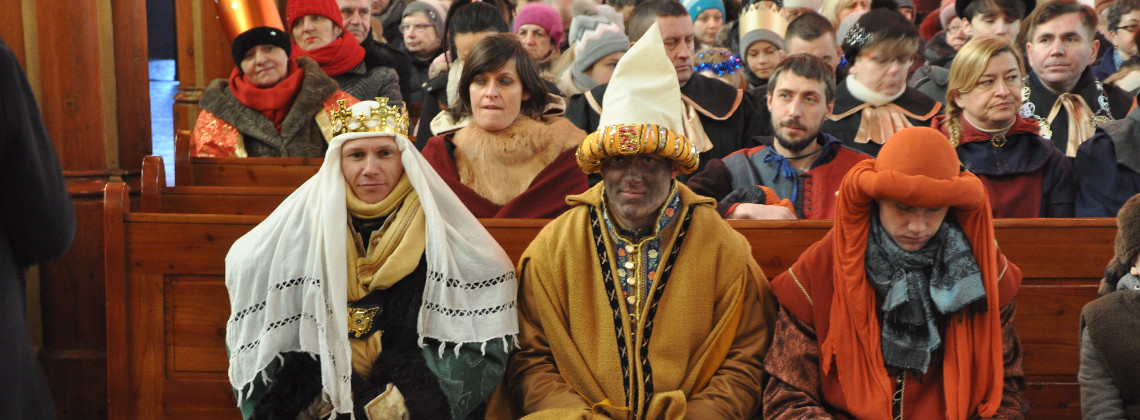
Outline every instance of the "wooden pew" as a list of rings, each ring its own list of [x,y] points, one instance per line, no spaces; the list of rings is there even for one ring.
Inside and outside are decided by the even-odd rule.
[[[106,191],[105,214],[109,418],[238,418],[238,412],[228,384],[224,339],[225,322],[228,317],[228,300],[224,283],[224,256],[233,242],[263,219],[262,215],[132,212],[125,185],[111,182]],[[1095,298],[1096,282],[1112,252],[1115,224],[1113,219],[1075,219],[1033,220],[1008,219],[995,222],[998,240],[1007,256],[1021,266],[1026,278],[1019,292],[1017,322],[1022,341],[1033,418],[1079,418],[1079,390],[1075,381],[1078,364],[1077,323],[1081,306]],[[805,248],[822,237],[830,227],[831,221],[730,221],[751,243],[755,257],[770,279],[785,270]],[[488,219],[481,221],[515,261],[547,221]],[[168,189],[160,210],[180,206]]]
[[[268,215],[297,187],[288,186],[167,186],[163,159],[159,156],[146,156],[143,161],[141,188],[141,194],[138,206],[132,208],[143,212],[154,213],[230,214],[247,214]]]
[[[205,157],[193,156],[190,143],[191,130],[180,129],[175,131],[175,184],[179,186],[263,186],[296,187],[317,172],[323,162],[323,158],[263,158]],[[409,139],[414,143],[415,137]]]

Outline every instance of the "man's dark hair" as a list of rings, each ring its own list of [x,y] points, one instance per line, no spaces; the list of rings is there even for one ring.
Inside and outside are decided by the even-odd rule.
[[[784,45],[786,50],[789,44],[790,38],[797,38],[806,41],[812,41],[826,35],[835,38],[835,29],[827,19],[818,13],[812,12],[806,12],[795,18],[787,27],[784,39],[785,41]]]
[[[1107,9],[1106,22],[1108,30],[1117,30],[1124,15],[1136,10],[1140,10],[1140,0],[1117,0]]]
[[[676,0],[651,0],[640,4],[633,11],[627,29],[627,34],[631,42],[637,42],[648,30],[655,22],[658,17],[676,17],[683,16],[689,19],[690,15],[688,11],[681,3]]]
[[[790,72],[804,78],[817,81],[823,82],[825,86],[824,92],[827,103],[831,103],[834,101],[836,85],[834,71],[832,67],[821,58],[805,53],[791,54],[778,64],[771,74],[767,86],[768,97],[772,98],[780,76],[785,72]]]
[[[445,25],[445,32],[444,37],[449,45],[450,61],[457,60],[457,54],[454,43],[454,36],[458,34],[484,32],[484,31],[509,32],[508,26],[494,1],[480,1],[472,2],[465,0],[460,0],[453,3],[450,7]]]
[[[1028,11],[1024,0],[972,0],[963,10],[963,16],[958,16],[970,22],[974,17],[995,14],[1000,12],[1012,17],[1023,18]]]
[[[616,10],[620,10],[625,7],[635,7],[639,4],[638,0],[611,0],[606,2],[606,4],[610,5]]]
[[[473,48],[465,64],[460,78],[457,102],[449,110],[455,120],[472,114],[470,86],[477,75],[499,70],[513,60],[523,92],[531,96],[521,102],[520,112],[531,118],[540,121],[548,101],[548,89],[535,64],[521,44],[517,36],[509,33],[497,33],[489,36],[478,42]]]
[[[1054,0],[1040,5],[1027,19],[1029,23],[1024,32],[1026,36],[1025,42],[1033,42],[1034,37],[1037,26],[1045,23],[1053,19],[1066,14],[1075,13],[1080,14],[1082,27],[1084,28],[1088,39],[1091,40],[1095,37],[1098,18],[1093,8],[1084,5],[1074,0]]]

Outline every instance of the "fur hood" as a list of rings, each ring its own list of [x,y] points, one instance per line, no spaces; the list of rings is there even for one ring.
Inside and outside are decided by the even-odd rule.
[[[457,131],[452,140],[456,147],[455,160],[461,182],[488,200],[498,205],[503,205],[527,190],[537,175],[560,155],[567,150],[578,147],[587,134],[564,117],[548,117],[546,122],[541,122],[524,116],[507,128],[494,132],[483,130],[475,124],[471,124]]]
[[[295,60],[305,74],[300,89],[278,133],[272,122],[260,112],[241,104],[229,89],[227,79],[217,79],[210,83],[204,92],[200,104],[202,108],[234,127],[243,135],[249,156],[321,157],[326,146],[324,137],[313,118],[324,110],[324,101],[334,95],[339,89],[337,83],[323,72],[317,63],[307,56]],[[314,134],[319,135],[319,143],[314,142]]]

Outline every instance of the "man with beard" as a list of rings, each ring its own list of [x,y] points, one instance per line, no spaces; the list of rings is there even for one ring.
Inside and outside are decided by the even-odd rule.
[[[391,44],[378,42],[372,37],[372,22],[373,2],[369,0],[337,0],[337,6],[341,11],[345,30],[351,33],[365,50],[364,62],[367,71],[375,67],[389,67],[396,71],[399,78],[399,85],[401,96],[406,100],[412,97],[413,91],[413,86],[410,82],[413,70],[411,58]]]
[[[726,218],[739,219],[789,219],[793,218],[834,219],[836,192],[843,177],[852,166],[870,156],[845,146],[837,139],[818,130],[830,115],[834,105],[835,83],[832,67],[821,58],[806,54],[795,54],[788,57],[773,71],[768,88],[767,102],[776,139],[757,138],[758,142],[771,145],[739,150],[722,159],[711,159],[704,169],[686,183],[695,192],[718,200],[717,211]],[[773,192],[780,199],[791,200],[795,210],[794,216],[785,206],[773,205]]]

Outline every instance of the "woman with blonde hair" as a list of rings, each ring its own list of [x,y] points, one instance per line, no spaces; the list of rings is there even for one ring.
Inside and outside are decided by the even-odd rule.
[[[946,115],[935,117],[932,126],[941,129],[955,147],[963,165],[980,178],[986,187],[995,218],[1073,217],[1076,192],[1075,182],[1070,165],[1065,156],[1048,141],[1038,135],[1039,126],[1035,121],[1021,116],[1019,112],[1022,102],[1021,89],[1025,72],[1021,55],[1005,37],[984,37],[971,40],[959,51],[951,67],[946,99]]]
[[[820,14],[829,20],[835,28],[839,28],[839,24],[846,17],[857,12],[866,12],[870,10],[870,0],[837,0],[824,2],[820,10]]]

